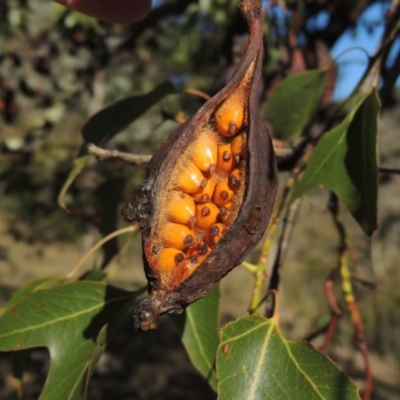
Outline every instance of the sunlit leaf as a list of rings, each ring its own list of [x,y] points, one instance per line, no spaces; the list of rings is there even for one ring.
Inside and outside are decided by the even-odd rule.
[[[218,333],[219,327],[219,285],[217,285],[208,295],[188,307],[178,323],[182,329],[181,338],[187,352],[192,363],[202,374],[209,382],[210,385],[215,391],[217,386],[215,372],[215,359],[217,350],[219,343],[219,337]]]
[[[268,105],[268,115],[272,122],[278,135],[284,139],[292,138],[300,136],[306,126],[310,124],[321,102],[325,88],[328,70],[324,69],[322,70],[315,70],[294,74],[281,81],[275,90]]]
[[[359,97],[355,103],[351,111],[342,123],[322,137],[315,150],[300,182],[295,189],[291,201],[300,196],[307,189],[315,186],[322,185],[331,190],[343,201],[366,234],[371,235],[377,226],[377,151],[376,147],[377,133],[377,121],[379,109],[379,100],[375,88],[369,92]]]
[[[61,392],[65,398],[73,400],[80,399],[83,390],[88,369],[88,362],[97,344],[97,338],[100,331],[115,314],[133,300],[133,294],[101,283],[89,282],[76,282],[38,291],[23,299],[18,303],[13,305],[0,319],[0,351],[10,351],[38,347],[47,347],[50,353],[51,363],[48,376],[40,398],[42,400],[58,399]]]
[[[217,371],[219,400],[244,400],[287,399],[306,400],[315,399],[338,400],[360,400],[357,388],[351,380],[337,368],[333,362],[306,342],[300,342],[288,341],[282,336],[274,319],[268,319],[256,316],[241,318],[223,328],[221,334],[221,343],[218,350],[216,363]]]

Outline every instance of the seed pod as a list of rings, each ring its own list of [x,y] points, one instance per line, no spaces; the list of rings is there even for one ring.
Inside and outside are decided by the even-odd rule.
[[[244,54],[231,79],[223,89],[201,107],[192,118],[188,120],[166,140],[150,161],[145,181],[134,192],[130,201],[121,212],[127,222],[136,222],[142,231],[144,264],[148,282],[149,296],[134,308],[135,328],[144,330],[157,328],[159,315],[166,313],[181,313],[185,307],[207,294],[228,272],[241,263],[249,252],[263,236],[272,212],[277,188],[277,175],[272,143],[266,127],[260,118],[258,102],[262,65],[263,40],[259,1],[243,0],[241,6],[242,12],[249,25],[250,37]],[[168,213],[171,190],[181,191],[194,199],[197,204],[195,210],[196,222],[192,229],[186,225],[169,222]],[[215,170],[200,171],[201,166],[192,145],[203,143],[206,148],[211,141],[218,145],[216,166]],[[217,182],[227,182],[227,186],[233,193],[229,202],[220,206],[214,202],[214,186],[208,191],[209,201],[196,197],[206,193],[208,179]],[[165,252],[169,248],[185,254],[185,260],[173,267],[174,260],[163,263],[173,251]],[[244,146],[237,154],[241,158],[234,161],[232,155],[239,135],[244,135]],[[203,224],[198,217],[204,214],[211,215],[213,222]],[[227,162],[225,151],[231,155],[231,163]],[[204,242],[208,250],[203,254],[199,254],[205,249]],[[222,146],[227,146],[227,150],[220,151]],[[210,232],[217,225],[218,231]],[[241,109],[239,114],[234,110]]]

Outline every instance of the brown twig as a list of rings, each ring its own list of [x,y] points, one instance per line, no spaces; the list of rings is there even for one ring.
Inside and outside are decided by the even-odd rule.
[[[331,271],[325,285],[325,295],[327,299],[329,306],[331,315],[330,320],[327,326],[326,333],[323,343],[318,350],[325,353],[328,349],[332,340],[337,325],[340,318],[341,318],[342,312],[338,304],[333,290],[334,286],[334,276],[337,271],[337,267]]]
[[[87,146],[88,153],[94,155],[102,160],[113,159],[120,159],[130,164],[135,165],[140,165],[148,163],[153,155],[147,155],[133,154],[122,152],[115,150],[111,150],[103,149],[91,143],[90,142]]]
[[[301,203],[301,198],[298,198],[288,207],[283,219],[283,225],[279,239],[278,244],[278,251],[273,264],[269,286],[269,290],[278,289],[279,285],[280,277],[279,273],[284,260],[286,256],[293,229],[293,223],[298,211],[299,207]]]
[[[381,167],[378,169],[380,173],[396,174],[400,174],[400,169],[385,168]]]
[[[373,383],[371,367],[369,359],[368,350],[364,333],[364,328],[362,320],[354,294],[352,284],[348,263],[347,237],[345,228],[338,215],[339,207],[338,197],[333,193],[331,193],[330,201],[328,207],[333,219],[334,224],[338,232],[339,236],[338,255],[339,269],[341,280],[342,291],[346,302],[347,308],[349,310],[354,328],[354,332],[355,344],[363,357],[365,369],[365,388],[363,396],[363,400],[371,400]]]

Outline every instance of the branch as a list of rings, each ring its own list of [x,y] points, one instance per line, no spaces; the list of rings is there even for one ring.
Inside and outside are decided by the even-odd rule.
[[[386,168],[380,167],[379,170],[380,173],[396,174],[400,174],[400,170],[398,169]]]
[[[153,155],[146,155],[134,154],[122,152],[115,150],[111,150],[103,149],[91,143],[90,142],[87,146],[88,153],[94,155],[102,160],[113,159],[119,159],[124,161],[132,165],[140,165],[148,163]]]
[[[363,397],[363,400],[370,400],[372,395],[372,389],[373,383],[371,367],[369,359],[367,344],[365,339],[363,322],[358,307],[353,288],[348,262],[347,237],[344,225],[339,218],[339,204],[337,196],[333,193],[331,193],[330,201],[328,206],[332,216],[334,223],[339,235],[338,258],[341,281],[342,292],[353,323],[354,329],[355,344],[363,357],[365,369],[365,389]]]

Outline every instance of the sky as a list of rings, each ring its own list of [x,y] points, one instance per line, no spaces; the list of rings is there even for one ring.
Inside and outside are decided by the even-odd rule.
[[[382,37],[384,29],[385,14],[389,6],[390,0],[383,0],[382,2],[373,4],[366,9],[359,19],[356,27],[345,31],[335,44],[331,50],[331,55],[336,61],[339,68],[339,72],[333,96],[333,100],[338,101],[345,99],[354,89],[366,68],[368,61],[368,56],[372,56],[376,51]],[[323,29],[329,21],[329,15],[325,12],[320,12],[311,23],[315,29]],[[400,38],[397,38],[388,60],[389,65],[394,60],[394,56],[400,48]],[[199,0],[200,6],[206,8],[208,3],[212,0]],[[161,4],[160,0],[153,0],[153,8]],[[284,22],[284,14],[278,15],[274,14]],[[270,0],[263,0],[263,6],[266,6]],[[397,85],[400,86],[400,77],[397,81]]]
[[[341,100],[349,95],[366,69],[368,60],[367,55],[372,56],[376,51],[381,40],[384,30],[384,17],[387,10],[387,5],[377,4],[373,4],[365,10],[365,12],[360,16],[356,29],[347,29],[335,44],[331,50],[331,54],[336,61],[339,67],[339,75],[333,96],[333,100]],[[392,50],[388,60],[388,64],[393,63],[394,57],[400,46],[400,41],[397,40]],[[396,84],[400,83],[399,79]]]

